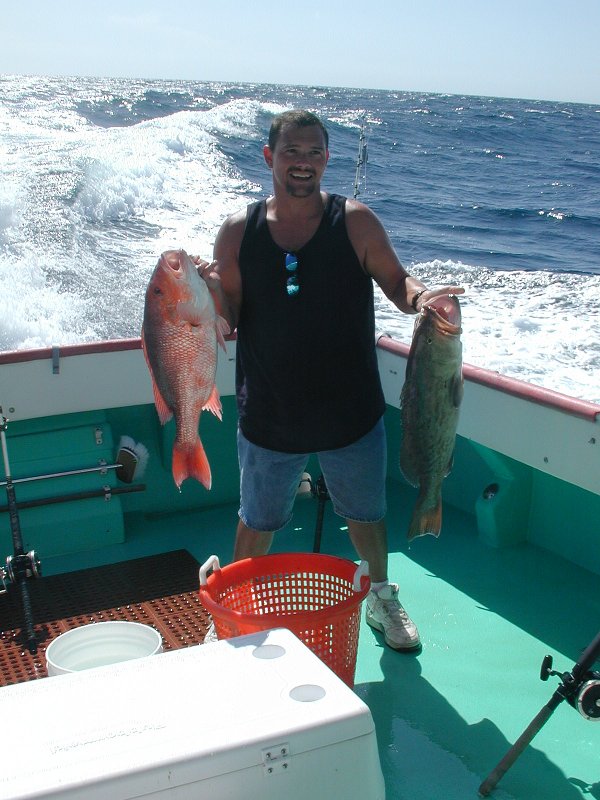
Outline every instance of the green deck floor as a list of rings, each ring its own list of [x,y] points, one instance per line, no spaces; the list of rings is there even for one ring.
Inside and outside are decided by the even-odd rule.
[[[477,797],[480,784],[557,689],[558,678],[538,679],[543,656],[552,654],[555,669],[568,672],[600,628],[600,577],[539,549],[524,545],[497,551],[478,541],[471,518],[446,507],[443,532],[439,539],[427,537],[406,545],[404,530],[414,496],[396,483],[389,483],[390,578],[400,583],[402,600],[419,628],[424,646],[418,655],[397,654],[384,645],[381,636],[362,623],[354,691],[369,705],[375,721],[388,800],[464,800]],[[501,800],[575,800],[600,797],[600,725],[586,720],[564,702],[490,795]],[[224,564],[230,561],[237,507],[228,505],[196,513],[127,520],[127,543],[83,554],[44,560],[43,567],[46,575],[185,547],[200,561],[215,552]],[[274,551],[312,550],[317,505],[315,499],[298,500],[292,525],[277,535]],[[327,503],[325,513],[321,551],[355,559],[343,527]]]

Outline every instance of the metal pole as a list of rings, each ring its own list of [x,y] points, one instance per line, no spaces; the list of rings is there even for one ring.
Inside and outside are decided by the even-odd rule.
[[[19,505],[20,509],[34,508],[49,505],[94,498],[103,497],[108,500],[113,495],[125,494],[146,491],[146,484],[137,484],[133,486],[121,487],[113,487],[107,486],[101,489],[66,494],[50,497],[33,499],[35,500],[22,501]],[[0,513],[8,511],[8,506],[0,506]]]

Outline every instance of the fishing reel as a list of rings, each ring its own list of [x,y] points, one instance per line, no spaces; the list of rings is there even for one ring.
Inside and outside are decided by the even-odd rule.
[[[36,578],[41,576],[41,562],[34,550],[27,552],[20,555],[8,556],[6,560],[6,567],[2,569],[2,581],[6,589],[6,580],[16,584],[22,578]]]
[[[553,659],[551,655],[546,655],[543,660],[540,672],[541,681],[547,681],[550,676],[556,676],[561,679],[562,685],[559,690],[569,704],[573,707],[586,719],[594,721],[600,721],[600,672],[590,670],[583,673],[578,680],[571,672],[561,673],[552,669]]]
[[[544,656],[540,673],[540,680],[547,681],[550,675],[559,677],[562,681],[549,700],[538,713],[518,739],[479,787],[479,794],[484,797],[488,796],[502,777],[545,724],[561,702],[566,699],[584,718],[595,721],[600,720],[600,674],[590,669],[600,657],[600,631],[583,652],[571,672],[560,673],[552,669],[553,660],[551,655]]]

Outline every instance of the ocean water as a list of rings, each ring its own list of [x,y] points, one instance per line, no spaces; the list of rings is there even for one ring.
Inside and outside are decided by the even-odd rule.
[[[587,400],[600,401],[600,107],[552,102],[316,87],[131,80],[0,76],[0,351],[140,335],[145,288],[160,252],[179,246],[209,259],[217,230],[226,215],[269,193],[272,179],[261,155],[272,114],[289,108],[306,107],[318,113],[329,127],[331,156],[323,188],[352,196],[356,192],[379,215],[403,264],[428,285],[458,283],[467,289],[462,302],[464,355],[466,362]],[[411,340],[413,318],[398,313],[380,293],[376,294],[378,328],[404,341]],[[361,130],[366,140],[368,157],[365,167],[357,167]]]

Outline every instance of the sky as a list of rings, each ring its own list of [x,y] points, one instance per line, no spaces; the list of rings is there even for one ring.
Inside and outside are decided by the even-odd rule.
[[[0,0],[0,74],[66,75],[334,86],[523,98],[600,104],[600,0],[366,0],[360,3],[355,0],[278,0],[62,0]]]

